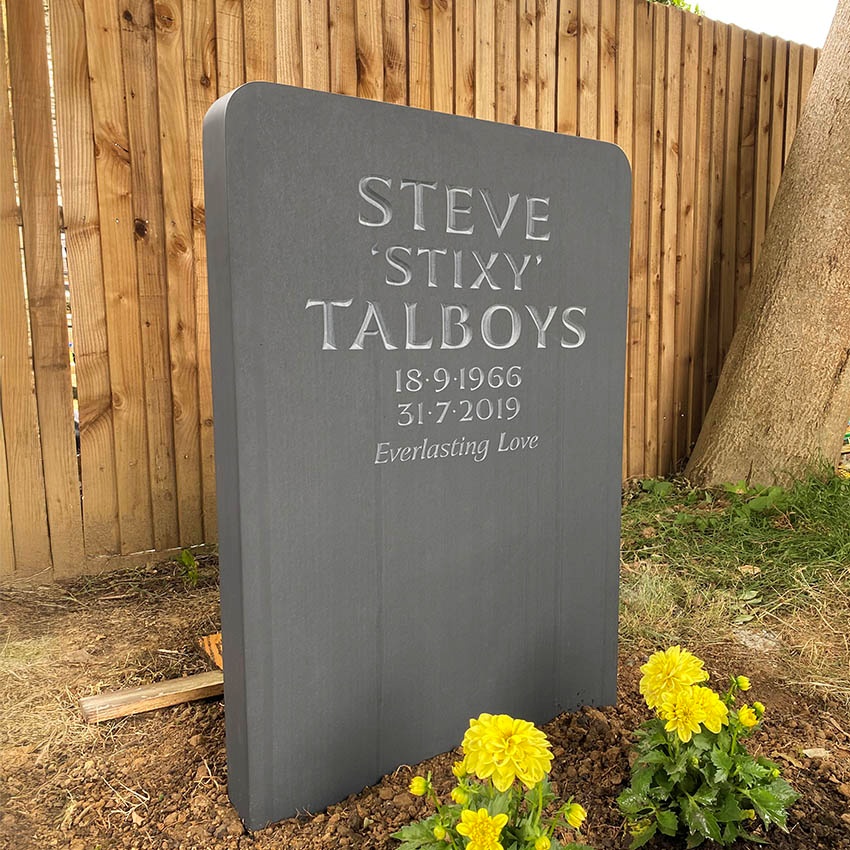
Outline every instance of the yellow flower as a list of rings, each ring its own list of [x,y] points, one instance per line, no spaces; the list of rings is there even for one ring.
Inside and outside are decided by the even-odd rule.
[[[461,821],[457,827],[457,833],[470,839],[465,850],[505,850],[498,840],[502,829],[508,821],[508,815],[503,813],[491,817],[486,809],[482,807],[476,812],[469,810],[463,810],[461,814]]]
[[[695,700],[698,704],[701,717],[700,722],[713,733],[719,733],[722,725],[728,725],[728,708],[715,691],[703,686],[693,686]]]
[[[466,776],[468,772],[466,764],[466,759],[462,759],[464,760],[454,762],[452,768],[452,772],[456,778],[462,778]]]
[[[751,809],[747,809],[742,811],[742,815],[743,815],[745,819],[751,820],[755,819],[756,815],[755,810]]]
[[[464,805],[468,802],[469,796],[466,790],[459,787],[456,787],[451,790],[450,796],[454,802],[460,805]]]
[[[686,742],[690,741],[694,733],[699,733],[701,729],[700,724],[705,718],[702,703],[702,698],[697,695],[694,686],[680,688],[665,695],[660,710],[660,716],[667,721],[665,727],[666,731],[676,732],[681,741]]]
[[[758,718],[755,711],[747,705],[745,704],[738,709],[738,718],[742,725],[748,728],[754,727],[758,722]]]
[[[551,843],[550,838],[544,835],[537,838],[534,845],[534,850],[549,850]]]
[[[513,718],[507,715],[492,715],[483,712],[477,719],[472,719],[462,742],[466,769],[483,780],[490,779],[500,792],[505,792],[517,778],[529,789],[541,781],[550,770],[552,756],[546,736],[527,721]]]
[[[417,796],[423,796],[427,794],[428,790],[428,782],[426,778],[422,776],[414,776],[411,780],[409,786],[409,792]]]
[[[736,677],[736,683],[738,688],[742,691],[748,691],[751,686],[750,680],[745,676],[741,675]]]
[[[443,826],[439,824],[433,828],[433,834],[435,839],[439,841],[443,840],[446,835],[446,830]]]
[[[759,701],[754,701],[753,706],[752,706],[755,711],[758,718],[761,719],[765,712],[765,706]]]
[[[703,662],[677,645],[666,650],[654,653],[641,668],[643,675],[640,681],[640,691],[651,709],[656,709],[660,707],[664,698],[669,692],[707,680],[709,675],[703,670]]]
[[[583,806],[577,803],[571,803],[564,808],[564,815],[568,824],[575,829],[580,829],[587,816],[587,813]]]

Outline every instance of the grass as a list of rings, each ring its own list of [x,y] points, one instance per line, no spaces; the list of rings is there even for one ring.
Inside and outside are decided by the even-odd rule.
[[[621,639],[625,645],[725,640],[776,642],[797,683],[850,704],[850,541],[850,480],[819,472],[787,489],[776,488],[752,489],[741,482],[715,490],[695,489],[683,480],[649,480],[635,484],[624,493],[622,529]]]

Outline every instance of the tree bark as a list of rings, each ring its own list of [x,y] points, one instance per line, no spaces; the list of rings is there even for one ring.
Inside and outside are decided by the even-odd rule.
[[[850,408],[850,0],[840,1],[817,67],[807,103],[782,176],[748,297],[705,421],[685,472],[694,484],[709,485],[746,479],[757,484],[787,483],[806,474],[817,462],[837,462]]]

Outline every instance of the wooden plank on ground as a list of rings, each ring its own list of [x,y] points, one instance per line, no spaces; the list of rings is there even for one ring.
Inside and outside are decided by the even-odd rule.
[[[276,25],[275,4],[269,0],[243,0],[244,61],[246,81],[262,80],[272,82],[276,80],[277,69],[276,52]]]
[[[183,5],[157,5],[157,74],[160,94],[168,92],[168,97],[159,96],[159,125],[163,168],[162,201],[164,216],[164,245],[166,265],[168,332],[173,413],[174,455],[179,546],[188,546],[203,543],[203,523],[199,421],[198,357],[195,264],[193,237],[191,179],[185,72],[186,62],[183,33]]]
[[[50,84],[47,60],[47,36],[43,6],[39,3],[14,3],[6,6],[9,37],[9,68],[19,186],[35,386],[54,577],[79,573],[84,560],[81,506],[75,436],[67,316],[54,155]]]
[[[205,217],[201,131],[203,118],[217,96],[217,73],[215,61],[215,0],[197,0],[184,5],[184,41],[189,161],[191,185],[192,236],[194,267],[199,400],[198,405],[202,495],[203,539],[211,542],[217,540],[217,522],[210,353],[210,336],[206,260]]]
[[[476,38],[475,61],[475,97],[475,116],[482,119],[495,120],[495,59],[496,55],[495,36],[495,16],[493,6],[489,3],[475,4],[475,32]]]
[[[558,18],[558,0],[537,0],[537,55],[537,128],[552,132],[556,130],[556,101]]]
[[[517,92],[517,120],[520,125],[532,128],[536,127],[537,115],[537,0],[518,0],[517,7],[518,18],[516,23],[517,41],[517,60],[516,73],[518,77]]]
[[[598,39],[599,21],[599,0],[581,0],[580,6],[579,31],[579,92],[578,115],[578,134],[584,138],[598,138],[598,124],[597,120],[599,85]]]
[[[358,0],[357,5],[356,35],[357,43],[357,93],[359,97],[382,101],[384,91],[382,3],[378,0]],[[287,4],[292,8],[297,9],[297,4]]]
[[[557,112],[556,130],[560,133],[576,135],[578,130],[578,41],[579,18],[578,13],[578,0],[563,0],[559,6],[558,40]]]
[[[224,676],[220,669],[150,685],[80,698],[79,703],[82,719],[89,724],[141,713],[201,699],[222,696]]]
[[[425,109],[431,109],[432,102],[431,93],[431,2],[423,3],[418,0],[413,0],[408,7],[409,104],[414,107]]]
[[[57,133],[63,202],[63,217],[73,320],[74,348],[78,398],[84,541],[87,556],[112,555],[120,551],[112,403],[104,283],[101,256],[101,231],[99,218],[92,113],[83,8],[76,0],[55,0],[50,5],[50,12]]]
[[[454,39],[453,0],[438,0],[432,4],[431,14],[432,22],[431,42],[432,46],[432,77],[433,81],[432,108],[437,111],[451,114],[454,110]]]
[[[0,564],[0,573],[3,577],[26,576],[50,569],[51,563],[41,451],[36,403],[33,388],[33,370],[29,351],[28,324],[19,236],[19,214],[14,183],[12,119],[8,101],[5,97],[0,103],[0,329],[0,415],[3,419],[5,475],[0,476],[0,488],[4,488],[12,527],[16,530],[14,557],[5,556]],[[8,91],[7,64],[0,60],[0,91]],[[5,45],[4,21],[0,15],[0,51]]]
[[[406,104],[408,96],[407,79],[407,55],[406,16],[405,0],[383,0],[383,30],[384,102]]]
[[[329,27],[328,8],[326,0],[301,0],[301,29],[302,41],[303,85],[309,89],[328,91],[330,86],[329,37]]]
[[[517,0],[497,0],[495,7],[496,68],[496,120],[503,123],[514,124],[518,123],[518,93],[517,52],[518,47],[517,30],[517,19],[518,13]]]
[[[202,637],[199,641],[200,647],[219,669],[223,669],[222,646],[222,633],[218,632]]]
[[[617,14],[618,4],[617,0],[600,0],[599,9],[599,42],[598,131],[598,139],[605,141],[614,142],[616,133],[616,112],[617,56],[618,49],[617,38]]]
[[[276,74],[275,79],[278,83],[301,87],[303,82],[301,26],[300,17],[300,5],[296,2],[277,3],[275,19],[275,44]],[[362,18],[367,10],[367,3],[362,0],[359,6]],[[375,0],[371,0],[368,5],[374,5]]]
[[[353,96],[357,94],[357,54],[355,18],[355,0],[331,0],[329,13],[330,63],[330,91],[341,94]]]
[[[135,267],[134,220],[131,200],[132,184],[129,163],[129,147],[118,17],[112,0],[87,0],[85,5],[86,41],[91,86],[93,127],[97,154],[95,162],[101,240],[114,430],[121,553],[128,553],[152,549],[153,541],[145,414],[145,394],[140,333],[140,311]]]
[[[155,54],[153,0],[124,0],[121,34],[132,188],[133,222],[144,379],[154,548],[159,550],[177,547],[179,540],[177,514],[170,353],[163,211],[162,166],[160,152],[157,66]]]

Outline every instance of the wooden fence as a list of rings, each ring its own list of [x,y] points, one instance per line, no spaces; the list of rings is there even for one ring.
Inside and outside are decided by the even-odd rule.
[[[612,141],[623,147],[632,162],[634,188],[624,476],[668,473],[689,453],[714,389],[756,261],[773,197],[814,70],[816,50],[638,0],[175,0],[0,0],[0,195],[0,581],[54,578],[98,569],[128,556],[216,541],[216,522],[201,150],[202,116],[215,99],[247,80],[264,79]],[[74,404],[79,412],[79,453],[75,442]]]

